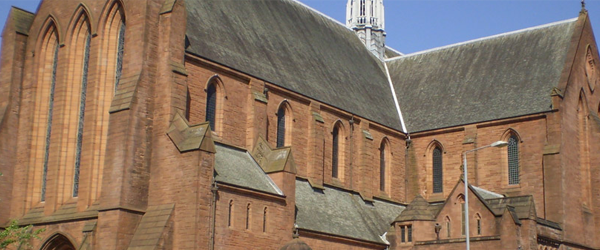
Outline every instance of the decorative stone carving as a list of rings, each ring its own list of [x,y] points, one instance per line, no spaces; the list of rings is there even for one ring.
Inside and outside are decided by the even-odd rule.
[[[585,60],[585,72],[587,77],[588,85],[593,92],[595,88],[598,81],[598,75],[599,77],[597,66],[593,55],[591,46],[588,45],[587,50],[587,52]]]

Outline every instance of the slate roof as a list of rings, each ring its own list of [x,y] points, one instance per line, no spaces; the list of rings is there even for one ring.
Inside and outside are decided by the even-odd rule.
[[[297,214],[296,221],[298,228],[340,236],[384,244],[386,244],[380,236],[384,234],[389,228],[395,217],[404,210],[404,206],[387,202],[376,200],[371,204],[363,201],[360,195],[343,190],[329,187],[325,187],[324,190],[317,189],[313,189],[307,181],[303,180],[296,180],[296,200]]]
[[[479,187],[478,187],[470,185],[473,190],[482,198],[488,200],[486,199],[502,198],[506,196],[487,190]]]
[[[283,193],[263,170],[246,150],[241,149],[218,143],[215,143],[216,154],[215,155],[215,178],[217,182],[225,183],[277,195],[283,195]]]
[[[434,49],[401,56],[388,62],[388,66],[408,131],[416,132],[537,113],[549,111],[551,107],[550,95],[553,87],[557,87],[564,65],[577,18],[559,22]]]
[[[185,1],[187,12],[187,29],[186,33],[189,44],[187,52],[219,63],[309,97],[399,130],[401,127],[386,74],[382,62],[368,51],[353,31],[336,21],[298,2],[291,0],[254,0],[250,1],[230,0]]]
[[[407,207],[401,214],[396,217],[395,222],[406,221],[431,220],[434,220],[436,215],[430,208],[430,205],[422,196],[418,195]]]
[[[518,219],[536,218],[535,207],[534,201],[532,196],[520,196],[516,197],[507,197],[495,199],[490,199],[486,200],[486,201],[493,213],[497,215],[501,215],[508,206],[515,209],[514,210]]]

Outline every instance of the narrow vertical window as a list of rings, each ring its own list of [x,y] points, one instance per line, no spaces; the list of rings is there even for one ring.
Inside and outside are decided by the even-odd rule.
[[[449,217],[446,217],[446,225],[447,237],[450,238],[451,236],[451,225]]]
[[[387,165],[386,158],[386,146],[385,142],[386,141],[382,142],[380,149],[380,189],[381,191],[385,191],[386,183],[386,172],[387,168],[386,163]]]
[[[41,193],[41,202],[45,201],[48,164],[49,156],[52,125],[53,109],[55,93],[56,78],[58,62],[58,54],[59,46],[58,41],[53,41],[57,45],[53,48],[52,59],[52,67],[49,96],[48,111],[47,110],[48,117],[46,127],[45,145],[44,154],[43,171]]]
[[[116,94],[118,86],[119,85],[122,74],[123,58],[124,53],[125,33],[125,27],[126,27],[124,22],[121,22],[119,29],[118,37],[117,50],[116,60],[115,77],[114,94]]]
[[[339,147],[339,127],[335,126],[333,130],[332,151],[332,177],[334,178],[338,178],[338,167],[339,161],[338,163],[339,157],[339,151],[338,153]]]
[[[461,212],[462,210],[461,217],[461,234],[464,235],[465,235],[465,230],[466,230],[465,226],[466,214],[466,209],[465,204],[463,201],[461,204]]]
[[[401,242],[406,242],[406,233],[405,229],[406,230],[405,226],[401,226]]]
[[[442,155],[442,151],[439,147],[435,147],[432,154],[433,169],[433,193],[439,193],[443,192],[443,174]]]
[[[481,225],[481,217],[478,213],[476,216],[477,226],[477,234],[480,235],[481,235],[481,230],[482,232]]]
[[[286,123],[286,114],[284,104],[283,106],[282,104],[277,113],[278,118],[277,123],[277,140],[276,144],[278,148],[284,146],[285,144]]]
[[[407,242],[412,242],[412,225],[408,225],[407,228]]]
[[[250,213],[251,205],[249,204],[247,205],[246,216],[246,229],[249,229],[250,227]]]
[[[231,227],[232,225],[232,220],[233,200],[231,200],[229,201],[228,212],[228,227]]]
[[[216,87],[214,83],[210,84],[207,90],[206,114],[206,121],[208,121],[211,129],[213,131],[215,131],[216,108],[217,102],[217,92]]]
[[[515,135],[511,135],[509,139],[508,140],[508,150],[507,148],[508,156],[508,168],[509,180],[509,184],[519,184],[519,150],[518,139]]]
[[[91,35],[88,31],[85,39],[83,64],[81,84],[81,88],[79,108],[78,127],[76,141],[76,154],[74,170],[73,191],[72,196],[77,198],[79,189],[79,181],[81,158],[84,120],[87,89],[89,62],[90,51]]]
[[[263,213],[263,232],[266,232],[267,222],[267,209],[265,206]]]

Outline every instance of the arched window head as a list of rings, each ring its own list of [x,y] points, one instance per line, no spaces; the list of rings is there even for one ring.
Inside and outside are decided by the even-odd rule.
[[[207,92],[206,109],[206,121],[209,122],[210,127],[212,131],[215,131],[216,119],[217,96],[217,89],[216,84],[212,83],[210,83],[206,91]]]
[[[441,147],[437,146],[433,149],[432,156],[432,166],[433,188],[433,193],[442,193],[443,191],[443,171],[442,152]]]
[[[343,136],[341,129],[341,125],[339,121],[334,127],[332,133],[332,177],[334,178],[338,178],[342,177],[343,173],[340,170],[340,166],[342,163],[341,155],[343,148],[342,136]]]
[[[380,191],[387,191],[388,187],[390,184],[388,178],[389,180],[389,175],[391,159],[391,155],[390,150],[387,139],[385,139],[381,142],[379,153],[380,157]]]
[[[291,122],[292,120],[291,115],[291,111],[287,102],[288,101],[281,102],[281,104],[277,112],[277,138],[276,145],[278,148],[283,146],[290,145],[291,129]]]
[[[105,81],[110,84],[112,88],[110,91],[115,95],[116,95],[122,76],[126,30],[125,18],[123,9],[118,1],[114,1],[110,6],[106,14],[105,24],[103,34],[103,50],[106,54],[102,57],[107,61],[107,65],[111,65],[106,70],[106,76]]]
[[[519,184],[519,140],[516,135],[512,134],[508,139],[508,145],[507,149],[508,157],[508,176],[509,184],[511,185],[515,184]]]

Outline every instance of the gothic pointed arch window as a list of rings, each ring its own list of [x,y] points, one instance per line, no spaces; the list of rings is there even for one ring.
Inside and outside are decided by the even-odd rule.
[[[509,185],[519,184],[519,139],[515,134],[511,134],[508,140],[507,154],[508,164],[508,179]]]
[[[71,75],[68,77],[70,92],[73,96],[70,100],[69,106],[78,107],[70,117],[74,117],[68,123],[75,126],[69,126],[77,129],[73,131],[69,128],[69,134],[75,134],[75,148],[72,173],[72,188],[71,193],[72,197],[78,197],[79,193],[79,186],[82,151],[86,105],[86,101],[88,86],[88,77],[90,58],[91,34],[91,30],[87,16],[82,14],[74,27],[72,34],[72,39],[69,47],[71,55],[70,61]],[[72,151],[68,148],[67,151]]]
[[[43,203],[46,199],[46,187],[49,163],[53,118],[55,107],[55,93],[59,63],[59,42],[58,31],[54,22],[49,20],[40,36],[41,43],[39,45],[37,60],[36,82],[35,95],[35,109],[33,119],[33,124],[40,124],[40,126],[34,126],[34,130],[32,136],[32,154],[30,158],[30,163],[34,168],[33,185],[40,193],[34,192],[31,195]]]
[[[343,151],[344,145],[343,141],[344,135],[341,122],[339,121],[334,124],[332,135],[332,157],[331,155],[332,163],[332,177],[335,178],[342,179],[344,174],[343,167]]]
[[[216,122],[216,118],[217,96],[217,88],[216,84],[212,83],[211,83],[206,90],[207,95],[206,100],[206,112],[205,110],[206,117],[206,121],[209,122],[210,127],[212,131],[215,131]]]
[[[451,222],[449,217],[447,215],[445,218],[445,224],[446,228],[447,238],[450,238],[451,236]]]
[[[432,153],[432,166],[433,188],[433,193],[442,193],[443,191],[443,168],[442,155],[443,155],[441,147],[438,145],[436,145],[433,150]]]
[[[578,127],[579,160],[580,172],[582,204],[583,205],[591,209],[592,195],[591,189],[592,189],[591,181],[590,164],[589,149],[590,151],[589,142],[589,125],[588,121],[589,117],[589,113],[588,109],[587,102],[584,91],[582,89],[580,96],[577,109]]]
[[[390,177],[391,155],[391,147],[389,146],[389,142],[386,138],[382,140],[380,145],[379,152],[380,174],[380,191],[389,192],[390,184]]]
[[[292,114],[291,110],[290,105],[287,101],[283,101],[280,105],[277,114],[277,132],[276,145],[278,148],[281,147],[291,145],[291,139],[292,123],[293,119],[291,115]]]

